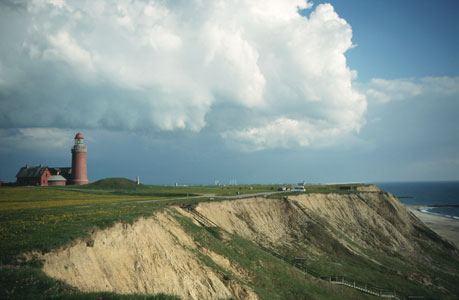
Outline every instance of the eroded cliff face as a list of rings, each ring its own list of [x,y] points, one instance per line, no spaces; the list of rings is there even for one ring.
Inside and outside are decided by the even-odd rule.
[[[204,202],[199,204],[196,209],[219,226],[229,232],[264,245],[285,248],[298,246],[307,248],[309,255],[317,255],[343,247],[356,254],[365,255],[362,251],[362,247],[385,253],[398,253],[404,255],[420,255],[417,242],[420,238],[434,246],[439,243],[450,248],[454,246],[433,233],[401,204],[398,199],[391,194],[382,192],[375,188],[371,188],[370,192],[343,194],[302,194],[282,199],[253,198],[213,203]]]
[[[226,299],[232,297],[239,299],[259,299],[249,287],[251,272],[241,267],[232,259],[203,247],[177,220],[181,218],[192,219],[196,226],[201,226],[187,209],[173,207],[157,213],[151,218],[138,220],[133,224],[119,224],[107,229],[92,233],[92,242],[81,241],[44,255],[44,271],[50,276],[61,280],[83,291],[112,291],[120,293],[133,293],[178,295],[185,299]],[[194,209],[216,224],[227,239],[231,239],[232,234],[240,236],[257,244],[286,253],[302,250],[311,260],[326,254],[337,256],[350,254],[371,260],[363,249],[370,249],[382,253],[414,257],[420,261],[425,259],[419,247],[421,240],[433,247],[445,247],[457,255],[457,249],[429,230],[421,222],[405,209],[393,195],[374,190],[347,194],[303,194],[280,199],[270,199],[261,197],[217,202],[201,202]],[[219,267],[235,275],[238,280],[229,278],[219,271],[203,263],[202,256],[206,257]]]
[[[423,226],[417,219],[413,217],[393,195],[387,193],[376,192],[372,193],[341,195],[333,194],[321,195],[313,194],[294,197],[292,200],[300,204],[305,213],[313,218],[321,218],[328,226],[332,230],[332,234],[338,238],[337,233],[341,233],[348,237],[354,242],[361,246],[370,247],[376,250],[387,252],[397,252],[410,253],[414,252],[415,243],[413,243],[412,234],[415,230],[414,225]],[[353,247],[353,251],[358,251],[358,248]],[[352,247],[351,243],[346,245]]]
[[[195,209],[227,231],[266,245],[287,245],[298,240],[298,234],[309,232],[307,226],[325,222],[332,225],[334,229],[345,228],[350,224],[355,225],[361,231],[368,227],[363,223],[369,223],[383,228],[387,227],[387,221],[379,216],[373,211],[359,198],[353,195],[319,194],[305,195],[291,197],[287,200],[258,198],[245,199],[215,203],[200,203]],[[332,228],[327,228],[330,234]]]
[[[53,278],[59,279],[83,291],[107,291],[125,294],[130,293],[154,294],[161,293],[180,296],[184,299],[226,299],[234,296],[240,299],[258,299],[255,293],[246,287],[203,264],[196,256],[196,251],[203,251],[217,263],[229,269],[230,265],[223,256],[206,249],[200,249],[190,236],[186,234],[174,218],[166,212],[159,212],[152,218],[138,220],[133,225],[125,224],[117,224],[111,228],[93,233],[92,237],[93,243],[81,241],[72,246],[45,254],[43,258],[45,261],[43,271]]]

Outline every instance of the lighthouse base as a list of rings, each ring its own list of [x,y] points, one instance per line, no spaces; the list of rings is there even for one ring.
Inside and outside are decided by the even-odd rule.
[[[89,180],[72,180],[71,183],[73,185],[82,185],[90,183],[87,181]]]

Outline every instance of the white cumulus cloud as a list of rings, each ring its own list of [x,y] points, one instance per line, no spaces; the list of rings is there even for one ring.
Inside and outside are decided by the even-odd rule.
[[[89,52],[81,48],[74,40],[70,38],[69,33],[65,31],[61,31],[55,35],[49,36],[48,39],[50,48],[44,51],[43,55],[45,59],[57,60],[61,60],[69,63],[75,68],[81,68],[89,72],[95,71],[93,65],[91,56]]]
[[[23,150],[42,151],[48,153],[54,153],[54,151],[59,151],[66,148],[70,149],[73,142],[74,131],[55,128],[20,128],[18,129],[0,129],[0,139],[2,142],[0,146],[0,153],[6,153],[19,150]]]
[[[358,132],[365,122],[366,95],[353,87],[354,72],[347,66],[345,52],[353,47],[351,26],[336,13],[330,3],[316,6],[306,0],[243,0],[235,1],[213,0],[163,1],[158,0],[78,1],[27,1],[23,6],[0,5],[0,27],[5,45],[0,53],[0,103],[4,109],[0,113],[0,128],[104,128],[113,130],[172,131],[186,131],[199,132],[207,126],[217,127],[221,137],[241,149],[250,151],[272,148],[304,147],[327,144],[339,135]],[[381,84],[375,81],[375,94]],[[211,116],[227,115],[224,119]],[[223,109],[228,106],[234,108],[229,111]],[[3,28],[12,28],[10,33]]]

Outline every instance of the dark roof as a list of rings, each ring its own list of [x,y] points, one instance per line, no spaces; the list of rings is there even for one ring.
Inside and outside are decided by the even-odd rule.
[[[69,167],[50,167],[49,170],[50,171],[52,175],[59,175],[57,174],[64,176],[71,173],[71,168]]]
[[[52,175],[60,175],[64,177],[68,180],[71,180],[72,178],[72,168],[68,167],[53,167],[49,169]]]
[[[75,139],[84,139],[83,135],[79,132],[78,132],[75,137]]]
[[[47,170],[47,166],[39,166],[33,167],[29,166],[25,166],[20,169],[16,176],[18,178],[24,178],[37,177],[41,177],[43,173]]]

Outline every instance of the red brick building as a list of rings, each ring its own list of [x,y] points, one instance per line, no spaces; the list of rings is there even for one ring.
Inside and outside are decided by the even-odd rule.
[[[75,137],[75,143],[71,150],[72,154],[72,173],[73,171],[72,179],[70,184],[80,185],[83,184],[88,184],[87,171],[87,161],[86,157],[87,147],[85,147],[83,142],[84,138],[81,133],[77,133]]]
[[[88,184],[87,171],[87,165],[86,156],[87,148],[85,147],[83,142],[84,138],[81,133],[77,133],[75,137],[75,145],[71,148],[72,156],[72,167],[52,167],[42,166],[32,167],[28,165],[20,169],[16,176],[17,180],[16,184],[20,185],[44,186],[53,185]]]
[[[52,175],[48,180],[48,185],[51,186],[62,186],[67,184],[67,179],[61,175],[57,174],[58,175]]]
[[[32,167],[28,165],[20,169],[16,176],[18,185],[22,185],[43,186],[48,186],[48,179],[52,176],[51,173],[47,167],[41,165],[36,167]]]

